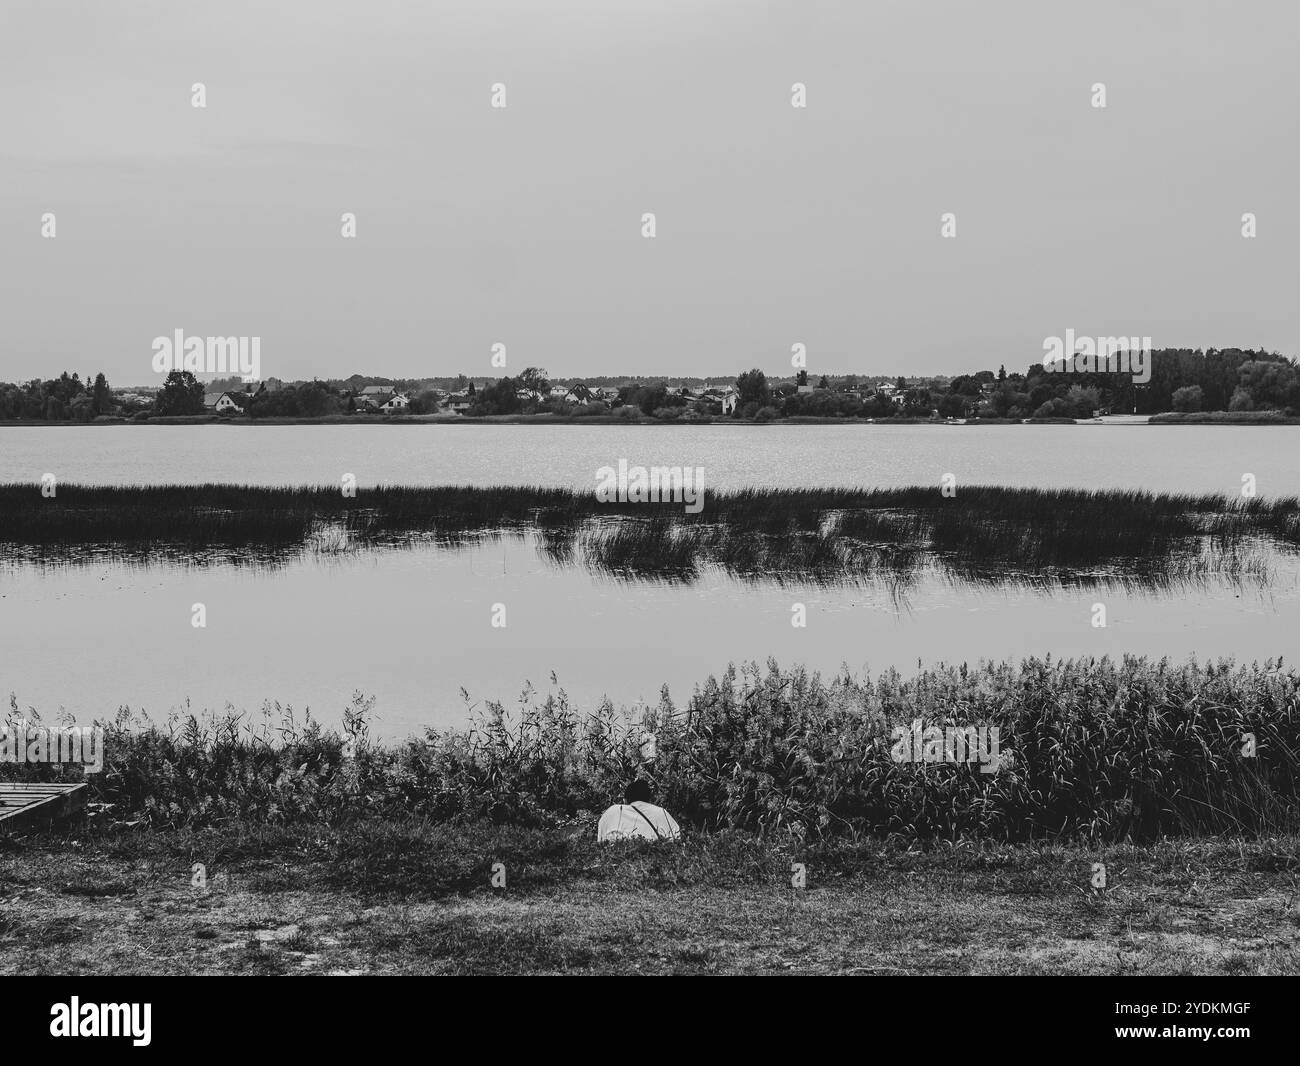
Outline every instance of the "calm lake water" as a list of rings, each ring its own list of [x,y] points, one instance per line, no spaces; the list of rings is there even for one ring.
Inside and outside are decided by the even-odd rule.
[[[1237,584],[1219,576],[1171,591],[973,587],[924,569],[902,597],[882,584],[838,587],[741,581],[709,570],[691,584],[627,582],[547,559],[531,536],[509,535],[453,550],[428,544],[339,556],[311,554],[271,571],[207,559],[205,565],[141,564],[97,557],[70,567],[0,562],[0,691],[51,720],[63,709],[83,721],[127,705],[160,717],[173,707],[257,709],[274,699],[333,723],[354,689],[377,696],[378,733],[394,736],[464,721],[463,687],[474,702],[515,699],[527,681],[546,692],[553,670],[561,686],[584,705],[607,693],[619,705],[656,700],[664,683],[680,704],[695,684],[733,661],[776,659],[831,672],[845,664],[856,670],[1030,655],[1292,656],[1300,610],[1300,577],[1294,556],[1273,556],[1271,577]],[[114,484],[221,481],[273,484],[331,483],[350,471],[361,483],[541,484],[590,488],[598,467],[618,462],[704,466],[707,487],[928,484],[950,471],[963,483],[1236,493],[1243,473],[1255,473],[1263,495],[1300,494],[1300,428],[1089,426],[1072,427],[782,426],[761,427],[451,426],[0,428],[0,481],[37,481],[47,470],[63,480]],[[207,629],[189,625],[193,603],[206,604]],[[1106,604],[1108,627],[1091,626],[1093,603]],[[795,603],[807,607],[807,628],[790,625]],[[491,626],[494,604],[506,605],[506,628]]]
[[[597,469],[625,457],[630,465],[687,465],[704,468],[706,488],[837,486],[841,487],[937,484],[944,473],[954,473],[959,484],[992,484],[1019,487],[1122,488],[1169,492],[1238,493],[1243,473],[1254,473],[1261,495],[1300,495],[1300,427],[1159,426],[1114,424],[985,427],[841,425],[565,426],[445,425],[0,427],[0,481],[36,482],[48,471],[64,483],[147,484],[217,481],[267,485],[338,484],[343,473],[353,473],[359,484],[501,484],[593,488]]]

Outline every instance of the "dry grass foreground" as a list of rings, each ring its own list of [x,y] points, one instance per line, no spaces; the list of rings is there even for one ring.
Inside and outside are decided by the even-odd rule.
[[[551,829],[361,822],[346,830],[300,829],[117,834],[77,841],[37,838],[0,843],[0,974],[495,974],[499,973],[1074,974],[1300,974],[1300,838],[1237,842],[1220,838],[1099,847],[936,845],[924,851],[888,843],[803,847],[771,844],[742,833],[698,834],[678,848],[637,842],[597,848],[585,821]],[[807,888],[791,887],[793,862],[805,863]],[[193,862],[206,863],[207,887],[191,886]],[[506,888],[489,886],[495,862],[505,866]],[[1106,889],[1093,886],[1098,861],[1106,865]]]

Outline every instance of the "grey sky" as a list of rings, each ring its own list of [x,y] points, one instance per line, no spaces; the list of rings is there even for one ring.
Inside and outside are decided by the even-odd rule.
[[[942,373],[1036,360],[1048,334],[1149,335],[1157,347],[1240,345],[1300,354],[1296,272],[1300,5],[1289,2],[784,2],[704,0],[464,0],[412,3],[215,0],[203,3],[5,0],[0,46],[0,380],[104,369],[115,384],[151,383],[151,339],[172,332],[260,336],[266,376],[488,374],[491,343],[507,344],[510,371],[537,364],[557,375],[788,372],[791,343],[805,342],[813,372]],[[357,213],[358,239],[338,236],[343,211]],[[939,238],[942,212],[957,213],[957,239]],[[488,107],[493,82],[507,84],[508,109]],[[1091,84],[1106,83],[1108,109],[1090,108]],[[794,81],[808,85],[807,110],[789,106]],[[1242,239],[1240,216],[1255,211],[1260,236]],[[58,238],[41,239],[40,215],[57,214]],[[190,107],[190,85],[207,84],[207,110]],[[658,237],[640,237],[644,211],[657,214]]]

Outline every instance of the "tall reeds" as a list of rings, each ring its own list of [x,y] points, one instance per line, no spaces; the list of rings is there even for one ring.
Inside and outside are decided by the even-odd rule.
[[[422,816],[437,820],[483,818],[528,825],[604,808],[636,774],[649,778],[662,801],[684,825],[830,837],[882,836],[1012,840],[1082,838],[1108,841],[1210,833],[1256,836],[1300,831],[1300,675],[1280,663],[1184,662],[1128,658],[932,666],[907,679],[890,670],[874,677],[821,677],[798,668],[734,666],[701,684],[683,708],[663,694],[657,706],[618,710],[608,701],[584,710],[557,690],[542,698],[528,688],[514,709],[492,703],[472,713],[468,727],[432,731],[404,743],[375,744],[365,730],[373,702],[355,695],[339,732],[275,707],[258,719],[244,714],[172,715],[160,724],[126,712],[106,726],[104,772],[88,776],[93,798],[117,822],[180,826],[330,822],[370,815]],[[998,727],[1000,758],[993,773],[973,763],[898,761],[892,742],[917,723],[924,727]],[[0,765],[0,776],[57,776],[56,767]]]

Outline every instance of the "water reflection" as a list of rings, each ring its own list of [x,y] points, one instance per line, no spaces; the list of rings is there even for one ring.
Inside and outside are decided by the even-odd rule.
[[[11,571],[22,566],[44,572],[109,564],[137,571],[159,568],[179,572],[228,568],[269,574],[313,562],[324,565],[379,560],[392,553],[431,552],[462,554],[496,543],[525,549],[556,571],[580,571],[626,586],[688,587],[724,579],[743,585],[780,588],[871,589],[900,609],[906,609],[909,591],[921,584],[967,590],[1010,588],[1050,597],[1080,590],[1174,597],[1207,590],[1264,591],[1295,576],[1295,545],[1256,535],[1229,539],[1209,533],[1160,542],[1149,555],[1119,555],[1107,561],[1071,565],[1043,562],[1028,566],[1004,551],[982,553],[868,541],[847,534],[835,518],[817,528],[775,534],[718,523],[682,523],[670,520],[604,516],[571,523],[514,523],[500,527],[373,531],[363,522],[316,522],[301,543],[201,549],[175,544],[2,545],[0,557]]]

